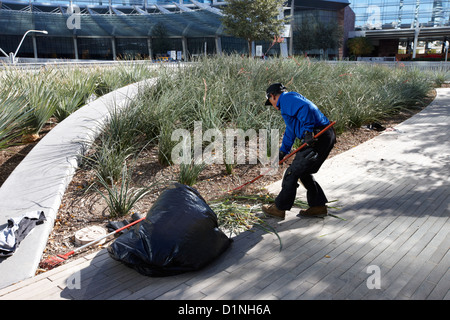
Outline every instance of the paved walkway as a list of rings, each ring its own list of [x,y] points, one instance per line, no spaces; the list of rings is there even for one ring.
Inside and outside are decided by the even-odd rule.
[[[277,236],[260,231],[246,232],[236,237],[230,249],[211,264],[199,271],[166,278],[146,277],[110,258],[105,250],[77,259],[48,272],[0,290],[0,299],[251,299],[446,299],[450,299],[450,226],[449,222],[450,194],[450,141],[449,137],[450,89],[438,89],[438,95],[435,101],[423,111],[390,131],[327,161],[316,176],[330,199],[338,199],[334,204],[342,209],[331,211],[345,220],[329,216],[323,219],[295,217],[299,210],[288,212],[285,221],[270,220],[284,243],[280,252]],[[275,193],[279,188],[279,182],[268,187]],[[304,198],[304,190],[300,187],[298,195]]]

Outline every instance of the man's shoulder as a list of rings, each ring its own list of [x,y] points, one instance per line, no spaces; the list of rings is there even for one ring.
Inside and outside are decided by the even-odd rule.
[[[296,92],[284,92],[280,97],[280,103],[282,107],[285,107],[285,109],[292,109],[297,110],[305,105],[309,103],[309,101],[304,97],[300,94]]]
[[[288,102],[304,105],[302,104],[306,104],[310,102],[308,99],[299,93],[294,91],[290,92],[286,92],[282,94],[282,97],[280,97],[284,102]]]
[[[293,98],[300,99],[304,99],[304,97],[299,93],[294,91],[290,91],[288,92],[283,92],[281,96],[284,98],[293,99]]]

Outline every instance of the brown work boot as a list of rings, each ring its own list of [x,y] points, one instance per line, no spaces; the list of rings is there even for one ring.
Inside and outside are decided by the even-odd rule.
[[[275,203],[271,204],[267,204],[262,206],[262,211],[271,216],[283,219],[285,218],[285,212],[284,210],[280,210],[276,207]]]
[[[327,214],[327,207],[325,206],[314,206],[304,210],[300,210],[300,212],[298,216],[309,217],[325,217]]]

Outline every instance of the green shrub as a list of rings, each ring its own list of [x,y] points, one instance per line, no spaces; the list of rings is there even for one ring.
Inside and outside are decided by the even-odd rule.
[[[181,163],[180,166],[180,171],[178,181],[179,182],[186,185],[191,186],[192,186],[197,182],[199,174],[201,173],[206,166],[204,163],[200,164],[190,163],[189,164]]]
[[[357,127],[397,112],[403,108],[415,107],[424,100],[433,84],[433,78],[426,73],[404,68],[397,69],[376,65],[366,65],[339,63],[313,62],[306,59],[273,59],[264,61],[258,60],[244,59],[239,56],[218,56],[199,59],[199,63],[186,67],[162,69],[158,76],[157,84],[138,98],[138,104],[149,106],[142,113],[154,123],[148,123],[149,127],[155,128],[155,122],[159,123],[160,162],[171,164],[170,151],[173,146],[170,135],[175,128],[184,128],[192,131],[194,121],[201,121],[203,129],[217,128],[223,130],[229,127],[244,129],[279,129],[281,133],[285,130],[282,117],[272,108],[265,106],[265,90],[271,82],[282,82],[291,91],[297,91],[316,104],[330,120],[337,121],[336,128],[339,133],[351,127]]]
[[[94,185],[98,193],[105,199],[111,216],[114,217],[121,217],[127,215],[136,203],[152,190],[154,184],[146,187],[138,188],[134,188],[130,186],[132,171],[131,173],[125,164],[122,168],[121,177],[120,181],[117,182],[112,179],[105,180],[101,175],[97,175],[98,182],[105,191],[106,195],[97,187]]]
[[[0,95],[0,150],[6,148],[11,145],[14,140],[21,135],[26,122],[29,116],[29,112],[24,109],[25,103],[24,99],[17,98],[13,97],[9,97],[3,98]]]
[[[0,100],[5,100],[6,97],[20,97],[23,101],[19,112],[27,114],[26,121],[15,122],[17,129],[33,134],[37,134],[49,120],[53,116],[58,122],[63,120],[84,105],[91,99],[109,92],[120,87],[142,80],[153,77],[155,73],[146,63],[123,62],[115,66],[86,68],[80,69],[76,67],[47,67],[32,71],[24,70],[9,66],[0,71]],[[13,108],[3,108],[3,112],[14,112]],[[13,114],[11,118],[19,119]],[[8,117],[4,113],[1,117]],[[4,143],[4,147],[9,146]],[[24,120],[25,116],[20,118]]]

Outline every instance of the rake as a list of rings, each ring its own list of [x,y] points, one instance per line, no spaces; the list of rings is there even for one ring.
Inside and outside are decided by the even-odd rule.
[[[110,233],[100,237],[86,244],[64,254],[59,254],[55,256],[48,257],[40,262],[39,267],[47,270],[51,270],[60,264],[65,261],[71,256],[80,251],[112,235],[130,227],[140,222],[146,218],[142,217],[114,231]]]
[[[267,171],[261,174],[250,181],[247,182],[240,186],[230,190],[229,193],[239,190],[248,185],[254,182],[267,174],[272,169],[268,169]],[[308,144],[304,143],[302,145],[292,152],[287,155],[281,160],[280,160],[278,164],[280,165],[296,153],[302,149]],[[329,129],[337,122],[333,121],[314,136],[314,138],[318,138],[320,136]]]

